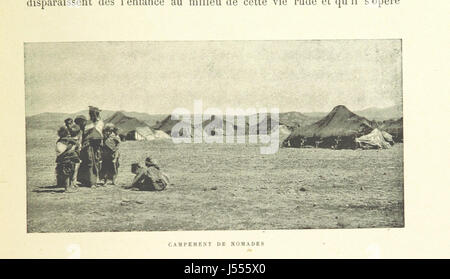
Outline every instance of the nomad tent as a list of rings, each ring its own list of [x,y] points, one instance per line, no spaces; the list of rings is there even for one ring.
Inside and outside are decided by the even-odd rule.
[[[160,131],[151,129],[146,123],[136,118],[128,116],[121,112],[115,112],[112,116],[105,120],[105,123],[111,123],[119,128],[119,134],[121,139],[130,140],[149,140],[171,138],[164,131]]]
[[[395,144],[394,143],[393,136],[388,133],[384,131],[381,131],[382,134],[385,140],[391,145]]]
[[[373,123],[365,118],[357,115],[349,110],[344,105],[338,105],[330,113],[320,120],[310,125],[304,127],[300,127],[296,129],[284,140],[283,145],[285,147],[315,147],[341,149],[356,148],[355,139],[369,133],[373,130]]]
[[[153,126],[151,127],[155,130],[160,130],[167,134],[167,135],[171,135],[171,132],[172,128],[181,120],[173,120],[171,119],[171,115],[168,115],[166,118],[161,121],[159,121]]]
[[[171,138],[168,134],[163,131],[159,130],[155,130],[154,133],[155,140],[156,139],[171,139]]]
[[[384,131],[392,135],[392,140],[395,142],[400,143],[398,142],[403,142],[403,118],[398,118],[400,119],[396,119],[386,120],[378,123],[378,128],[383,131]]]
[[[127,140],[139,140],[137,141],[144,140],[148,140],[167,139],[171,139],[171,137],[163,131],[159,130],[157,130],[153,131],[150,127],[146,126],[142,127],[137,127],[133,130],[128,133],[126,137]]]
[[[260,114],[251,115],[256,118],[256,123],[252,126],[249,124],[249,115],[234,115],[233,120],[229,122],[226,115],[219,116],[213,115],[209,116],[210,118],[201,122],[201,129],[209,135],[213,135],[219,133],[226,134],[227,127],[231,126],[236,134],[239,128],[245,129],[245,134],[260,134],[260,132],[265,126],[265,134],[271,134],[272,126],[282,126],[284,125],[289,131],[283,128],[280,130],[283,134],[290,133],[289,127],[294,126],[298,127],[299,123],[303,123],[307,117],[299,113],[291,112],[290,113],[279,114],[280,120],[278,123],[273,122],[270,114],[269,113],[264,116]],[[163,131],[170,135],[174,126],[182,121],[186,121],[186,119],[178,120],[172,120],[170,115],[163,120],[158,122],[151,128]],[[194,123],[194,115],[191,115],[189,121],[184,124],[191,127],[191,133],[194,133],[194,129],[199,129],[200,124],[196,125]],[[210,124],[214,121],[221,121],[215,118],[220,118],[222,121],[222,126],[211,128]],[[287,125],[281,122],[281,118],[292,124],[291,125]],[[302,118],[296,122],[295,117]],[[237,120],[243,118],[243,123]],[[244,127],[237,127],[242,124]],[[217,122],[212,124],[218,124]]]
[[[144,127],[148,125],[144,122],[136,118],[125,115],[123,112],[118,111],[111,116],[105,120],[105,123],[110,123],[114,124],[118,129],[119,127],[119,133],[122,135],[126,135],[130,132],[134,130],[138,127]]]
[[[142,127],[137,127],[133,130],[128,132],[126,136],[126,139],[129,140],[139,140],[137,141],[144,140],[154,140],[155,138],[154,132],[148,127],[146,126]]]
[[[355,142],[361,147],[365,149],[386,149],[391,147],[391,145],[388,141],[392,142],[392,136],[386,132],[380,131],[379,129],[375,128],[372,132],[368,134],[355,139]]]

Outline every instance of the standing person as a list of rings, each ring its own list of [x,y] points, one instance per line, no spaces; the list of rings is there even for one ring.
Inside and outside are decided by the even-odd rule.
[[[115,185],[117,177],[119,164],[119,149],[120,139],[118,135],[118,129],[112,123],[106,124],[103,132],[104,136],[104,141],[102,157],[102,163],[100,179],[104,181],[104,185],[106,185],[108,180],[111,180],[113,185]]]
[[[147,157],[145,161],[145,168],[141,167],[139,163],[132,164],[131,171],[136,175],[131,185],[124,188],[136,188],[142,191],[161,191],[165,189],[170,182],[168,176],[162,172],[156,162],[149,157]]]
[[[87,124],[87,120],[85,116],[81,115],[78,115],[75,119],[74,121],[76,125],[78,125],[80,132],[77,137],[78,141],[81,147],[82,144],[83,136],[86,124]]]
[[[120,160],[120,150],[119,145],[121,142],[120,136],[119,133],[119,129],[118,127],[114,127],[113,130],[114,141],[116,144],[117,149],[116,150],[114,153],[113,160],[114,170],[113,181],[113,185],[116,185],[117,183],[118,170],[120,165],[119,158]]]
[[[80,161],[81,143],[81,131],[80,127],[76,124],[72,124],[68,130],[69,130],[69,134],[75,143],[75,152],[77,156],[78,157],[74,167],[74,172],[71,179],[72,184],[75,188],[78,187],[78,171],[80,166],[81,160]]]
[[[81,164],[81,154],[83,139],[84,129],[87,123],[87,120],[85,116],[83,115],[79,115],[75,117],[74,122],[80,128],[80,132],[78,133],[77,138],[79,149],[80,164],[78,166],[75,171],[74,177],[75,175],[76,183],[78,184],[83,180],[81,175],[81,177],[80,178],[79,171]]]
[[[71,191],[75,190],[73,186],[73,181],[75,169],[75,165],[80,162],[78,154],[76,152],[76,140],[70,137],[69,130],[63,125],[58,131],[59,138],[56,143],[56,170],[57,185],[60,187],[64,187],[66,191]]]
[[[101,166],[101,151],[103,143],[103,128],[104,124],[100,116],[100,109],[89,105],[89,115],[90,119],[85,123],[82,139],[82,147],[80,155],[81,159],[81,163],[79,173],[79,178],[80,182],[89,187],[97,185],[99,182],[99,178]]]

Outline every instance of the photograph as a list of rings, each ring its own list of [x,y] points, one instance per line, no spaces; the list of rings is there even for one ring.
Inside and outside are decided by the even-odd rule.
[[[402,39],[331,39],[324,40],[118,41],[24,42],[25,129],[26,137],[26,233],[193,231],[286,230],[383,228],[405,228],[403,115]]]

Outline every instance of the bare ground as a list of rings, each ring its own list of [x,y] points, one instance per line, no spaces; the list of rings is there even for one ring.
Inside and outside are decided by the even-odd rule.
[[[284,148],[274,155],[260,155],[258,145],[192,144],[175,145],[170,141],[136,142],[123,142],[121,149],[121,163],[118,185],[95,188],[81,188],[76,193],[63,193],[61,189],[55,187],[54,162],[55,157],[54,146],[56,139],[54,130],[27,130],[27,222],[28,232],[79,232],[197,230],[247,230],[344,228],[404,227],[403,182],[403,147],[401,143],[388,150],[341,150]],[[129,170],[132,162],[141,161],[148,155],[156,158],[163,170],[170,176],[172,184],[164,192],[141,192],[122,189],[121,186],[129,184],[133,177]]]

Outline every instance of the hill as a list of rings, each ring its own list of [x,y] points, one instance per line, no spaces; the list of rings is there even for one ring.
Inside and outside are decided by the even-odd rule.
[[[402,105],[396,105],[392,106],[383,108],[373,107],[361,110],[354,111],[354,113],[358,115],[366,118],[370,120],[381,121],[392,119],[397,119],[403,117],[403,112]],[[311,119],[313,118],[318,119],[325,117],[328,114],[325,112],[308,112],[303,114]]]
[[[57,130],[60,126],[64,125],[64,120],[68,118],[74,118],[79,115],[84,115],[88,119],[88,110],[84,110],[79,112],[71,113],[67,113],[47,112],[34,115],[26,117],[26,128],[29,129],[52,130]],[[105,110],[101,112],[102,118],[104,119],[110,116],[116,112],[114,111]]]
[[[33,129],[48,129],[55,130],[63,124],[64,119],[71,117],[74,118],[78,115],[83,115],[88,116],[88,109],[74,113],[54,113],[48,112],[26,117],[26,127]],[[318,112],[303,113],[293,111],[289,112],[284,112],[279,114],[279,124],[285,126],[292,131],[313,124],[318,121],[327,116],[328,113]],[[162,130],[170,135],[172,127],[179,121],[171,119],[170,114],[151,114],[139,112],[134,112],[118,111],[125,115],[136,119],[143,122],[154,129]],[[401,105],[385,108],[371,108],[355,112],[355,114],[370,120],[377,120],[381,126],[381,122],[391,120],[383,125],[387,126],[394,125],[392,121],[397,120],[402,117]],[[116,111],[104,110],[101,113],[103,119],[107,119],[116,113]],[[246,133],[248,133],[248,117],[246,117]],[[270,121],[267,127],[270,128]]]
[[[403,115],[403,110],[402,105],[397,105],[393,106],[384,108],[377,108],[375,107],[364,109],[365,110],[355,111],[356,115],[357,114],[371,120],[382,121],[392,119],[398,119],[402,117]]]
[[[88,110],[83,110],[78,112],[72,113],[65,113],[47,112],[34,115],[26,117],[26,127],[29,129],[56,130],[57,130],[59,126],[63,125],[64,120],[68,118],[74,118],[79,115],[83,115],[88,119]],[[132,117],[146,123],[147,126],[152,126],[156,124],[159,120],[163,119],[167,115],[161,114],[150,114],[138,112],[133,112],[119,111],[129,117]],[[116,113],[117,111],[106,110],[102,110],[101,113],[102,119],[106,120]]]
[[[320,119],[320,117],[314,116],[309,116],[305,114],[298,112],[293,112],[295,111],[291,112],[279,113],[279,119],[280,125],[284,125],[290,129],[293,130],[299,127],[305,126],[313,123]]]

